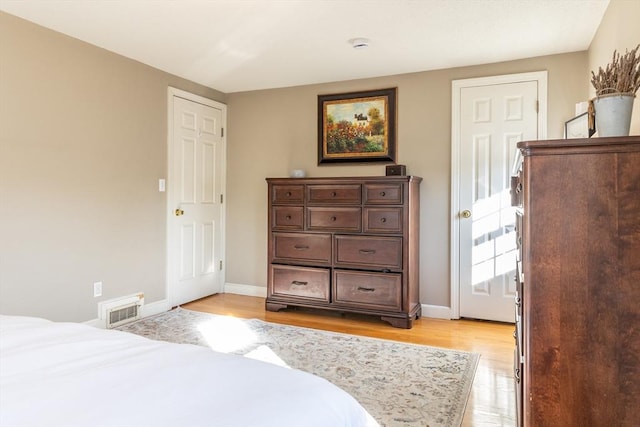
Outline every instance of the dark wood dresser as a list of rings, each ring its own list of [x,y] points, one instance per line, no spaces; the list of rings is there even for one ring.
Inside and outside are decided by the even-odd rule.
[[[413,320],[422,315],[419,299],[419,185],[422,179],[418,177],[388,176],[384,177],[321,178],[268,178],[268,258],[269,264],[266,310],[275,311],[291,306],[309,307],[376,315],[396,327],[411,328]]]
[[[519,251],[517,270],[515,375],[519,426],[640,426],[640,136],[626,137],[518,142],[521,158],[519,174],[512,178],[512,202],[518,209],[516,226]]]

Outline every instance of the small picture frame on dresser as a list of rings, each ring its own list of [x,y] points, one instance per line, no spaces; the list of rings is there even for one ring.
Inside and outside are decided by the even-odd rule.
[[[589,125],[589,121],[588,112],[585,112],[565,122],[565,139],[586,138],[590,138],[595,132],[595,124],[592,129]]]

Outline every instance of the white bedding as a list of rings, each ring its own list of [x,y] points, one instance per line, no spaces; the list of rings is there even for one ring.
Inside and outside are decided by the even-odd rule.
[[[103,330],[82,324],[50,322],[44,319],[14,316],[0,316],[0,425],[4,427],[33,426],[44,427],[78,426],[82,427],[121,426],[177,427],[198,426],[240,427],[259,426],[323,427],[376,426],[376,422],[350,395],[323,379],[306,373],[239,356],[218,353],[204,347],[155,341],[121,331]]]

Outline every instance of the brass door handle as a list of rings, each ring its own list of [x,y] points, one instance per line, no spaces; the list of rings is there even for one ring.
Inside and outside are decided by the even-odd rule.
[[[470,218],[471,216],[471,211],[469,210],[464,210],[461,212],[461,216],[464,218]]]
[[[180,216],[184,215],[184,211],[178,208],[179,209],[175,209],[175,216]]]

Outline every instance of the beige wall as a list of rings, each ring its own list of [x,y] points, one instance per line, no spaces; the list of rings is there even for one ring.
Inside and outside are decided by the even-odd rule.
[[[614,50],[622,54],[634,48],[640,44],[640,0],[611,0],[604,17],[591,44],[589,51],[589,70],[597,71],[599,67],[604,67],[611,61]],[[636,98],[634,102],[630,132],[631,135],[640,135],[640,94],[636,94]],[[589,97],[595,96],[595,90],[590,83]]]
[[[451,84],[451,80],[544,70],[548,71],[549,94],[548,137],[562,138],[564,121],[573,116],[575,103],[587,98],[587,52],[578,52],[488,65],[318,85],[230,94],[228,98],[229,124],[228,153],[227,282],[265,287],[267,272],[267,202],[265,177],[286,177],[291,168],[304,168],[310,176],[355,176],[384,175],[384,165],[358,166],[317,166],[317,95],[392,87],[398,87],[398,163],[407,165],[408,173],[425,178],[421,187],[421,237],[420,286],[422,303],[443,306],[450,306],[449,254],[450,245]]]
[[[384,166],[316,166],[316,103],[318,94],[391,87],[398,87],[398,162],[407,165],[409,173],[422,176],[421,261],[421,301],[426,304],[449,306],[449,252],[451,80],[541,70],[549,70],[548,138],[562,137],[563,122],[573,116],[575,103],[589,98],[589,70],[608,61],[613,50],[634,47],[640,40],[638,24],[640,2],[613,0],[589,51],[488,65],[284,89],[231,94],[227,96],[0,12],[0,313],[37,315],[59,320],[88,320],[96,317],[97,301],[144,290],[148,303],[165,299],[165,194],[157,192],[157,179],[166,176],[166,109],[167,85],[229,104],[227,186],[227,283],[266,286],[266,176],[286,176],[291,168],[305,168],[311,176],[384,175]],[[92,295],[92,282],[104,281],[104,297],[95,300]],[[640,134],[637,102],[631,133]]]
[[[97,301],[144,291],[147,303],[165,299],[165,193],[158,193],[158,179],[166,176],[167,87],[172,86],[224,102],[224,95],[120,56],[0,12],[0,313],[44,316],[56,320],[82,321],[97,318]],[[93,298],[92,283],[103,280],[103,298]]]

